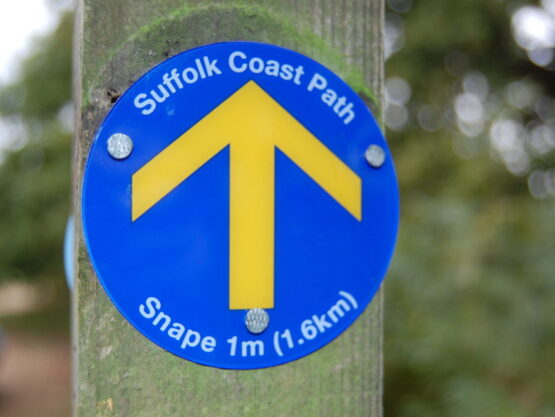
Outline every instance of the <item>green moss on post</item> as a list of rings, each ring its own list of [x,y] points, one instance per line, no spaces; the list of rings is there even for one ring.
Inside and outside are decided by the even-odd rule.
[[[268,369],[249,371],[228,371],[201,366],[176,357],[158,347],[139,334],[115,309],[98,282],[85,249],[80,225],[77,221],[77,279],[74,303],[75,387],[75,415],[79,417],[97,416],[162,417],[190,416],[271,417],[284,416],[381,417],[382,366],[381,353],[382,327],[381,296],[377,297],[352,327],[336,340],[314,354],[292,363]],[[338,73],[365,98],[375,113],[379,112],[383,80],[383,0],[357,0],[346,2],[331,0],[244,0],[240,1],[162,0],[81,0],[77,16],[75,97],[80,110],[75,157],[75,208],[79,217],[82,174],[91,143],[99,124],[112,106],[111,97],[126,90],[131,83],[153,66],[174,54],[200,45],[227,40],[252,40],[276,44],[293,49],[312,57]]]

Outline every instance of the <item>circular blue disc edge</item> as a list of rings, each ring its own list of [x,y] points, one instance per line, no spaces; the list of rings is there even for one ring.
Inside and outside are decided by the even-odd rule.
[[[380,288],[390,264],[396,245],[399,225],[400,211],[398,184],[392,157],[383,133],[371,111],[360,97],[341,77],[319,62],[299,52],[276,45],[259,42],[243,41],[228,41],[199,46],[179,53],[153,66],[129,86],[105,117],[97,130],[89,150],[84,172],[81,198],[83,231],[85,242],[93,268],[106,293],[117,309],[135,329],[144,337],[161,348],[179,357],[201,365],[225,369],[235,369],[239,370],[260,369],[282,365],[299,359],[314,353],[329,344],[343,333],[348,330],[366,309]],[[240,46],[243,45],[251,45],[283,51],[309,61],[324,69],[344,86],[354,93],[354,98],[370,115],[369,122],[373,125],[373,129],[379,133],[380,144],[386,152],[386,162],[390,167],[396,189],[394,203],[395,211],[394,216],[393,244],[389,247],[387,259],[382,262],[383,269],[379,279],[373,280],[366,293],[367,298],[360,299],[360,307],[340,326],[336,327],[340,329],[329,336],[325,334],[321,335],[317,346],[311,350],[297,354],[289,354],[286,359],[278,363],[273,360],[269,363],[259,362],[253,365],[216,363],[211,360],[194,359],[183,355],[181,351],[162,344],[148,336],[141,330],[142,326],[135,323],[108,290],[98,268],[90,247],[88,232],[85,200],[87,185],[88,170],[94,151],[99,144],[99,137],[104,127],[117,111],[118,103],[129,94],[131,90],[153,71],[158,68],[178,59],[182,56],[201,49],[207,50],[223,46]]]

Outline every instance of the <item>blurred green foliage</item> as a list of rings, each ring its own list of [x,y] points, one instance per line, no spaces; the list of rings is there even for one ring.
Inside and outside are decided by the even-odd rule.
[[[15,279],[35,280],[54,279],[63,283],[63,268],[61,260],[63,233],[69,212],[71,165],[70,149],[71,133],[67,118],[71,118],[71,57],[72,17],[68,15],[62,19],[58,28],[50,37],[37,41],[34,47],[35,53],[23,62],[20,74],[15,82],[0,91],[0,119],[8,126],[4,129],[11,137],[12,149],[7,151],[0,166],[0,282]]]
[[[393,98],[385,117],[393,126],[388,135],[396,162],[402,193],[402,219],[397,253],[386,284],[385,357],[385,416],[394,417],[555,416],[555,259],[552,255],[555,238],[554,196],[533,189],[537,175],[548,175],[555,164],[553,150],[534,146],[534,129],[553,127],[555,86],[552,67],[533,65],[525,51],[518,47],[511,33],[511,13],[526,3],[497,0],[466,0],[462,3],[442,0],[388,0],[387,31],[389,38],[388,87],[409,86],[409,97]],[[61,251],[63,230],[69,209],[70,143],[69,115],[71,18],[66,15],[54,34],[38,43],[35,53],[26,61],[16,82],[0,91],[0,118],[14,127],[14,149],[6,153],[0,169],[0,282],[16,278],[30,280],[62,279]],[[495,132],[513,135],[512,148],[504,146]],[[511,99],[511,91],[522,91],[532,98],[527,101]],[[500,121],[510,120],[508,131],[496,129]],[[482,112],[472,114],[472,104]]]
[[[394,262],[385,285],[385,415],[389,417],[555,416],[555,258],[552,254],[555,241],[555,217],[553,195],[537,200],[530,195],[529,184],[534,172],[547,172],[555,166],[553,148],[542,154],[534,153],[530,143],[534,127],[544,123],[553,127],[555,79],[552,69],[535,66],[517,45],[511,33],[511,14],[524,4],[493,0],[467,0],[460,2],[437,0],[406,1],[389,0],[388,20],[394,30],[394,50],[386,65],[387,80],[406,80],[410,88],[410,99],[404,98],[399,105],[407,113],[393,114],[393,128],[388,134],[400,180],[402,207],[400,235]],[[522,128],[516,138],[524,163],[516,167],[495,148],[494,125],[500,118],[512,120]],[[481,116],[472,120],[476,126],[461,126],[455,100],[463,94],[474,94],[483,110]],[[525,106],[515,106],[506,92],[516,82],[533,86],[535,97]],[[436,121],[422,120],[422,110],[432,108]],[[481,79],[482,91],[469,89],[468,80]],[[540,100],[550,108],[547,112],[537,106]],[[405,117],[401,127],[394,118]]]

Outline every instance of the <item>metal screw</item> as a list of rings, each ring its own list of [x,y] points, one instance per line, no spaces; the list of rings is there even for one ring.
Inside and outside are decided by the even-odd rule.
[[[380,146],[376,145],[370,145],[365,152],[365,157],[369,165],[375,168],[381,167],[385,161],[385,156],[386,158],[385,152]]]
[[[269,316],[267,312],[262,309],[256,308],[248,311],[245,317],[245,324],[249,332],[255,334],[259,334],[265,331],[269,324]]]
[[[128,157],[131,153],[133,149],[133,143],[132,139],[128,136],[122,133],[116,133],[110,136],[107,142],[107,150],[111,157],[117,160],[122,160]]]

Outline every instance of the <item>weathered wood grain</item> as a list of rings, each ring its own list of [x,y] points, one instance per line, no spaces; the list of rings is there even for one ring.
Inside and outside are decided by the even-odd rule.
[[[138,333],[116,310],[107,297],[92,269],[83,241],[79,220],[76,226],[77,281],[74,296],[75,416],[179,417],[223,416],[292,417],[377,417],[382,415],[382,299],[380,294],[350,329],[336,340],[316,353],[295,362],[269,369],[250,371],[228,371],[201,366],[176,357],[158,347]],[[150,68],[173,54],[204,44],[227,40],[255,40],[281,45],[309,55],[335,71],[363,96],[377,114],[381,106],[383,78],[383,0],[245,0],[241,1],[159,0],[80,0],[76,19],[75,92],[78,114],[74,168],[75,214],[80,219],[80,196],[83,169],[92,139],[99,124],[113,104],[112,99]]]

